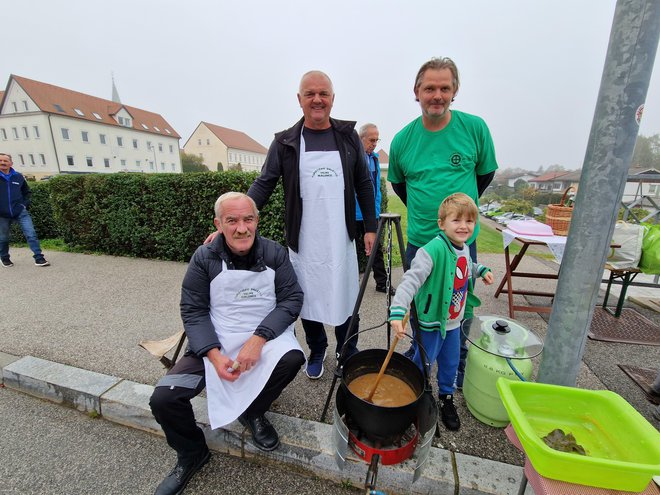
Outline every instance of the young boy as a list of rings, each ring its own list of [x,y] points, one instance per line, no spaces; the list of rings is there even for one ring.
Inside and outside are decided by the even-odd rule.
[[[9,243],[10,227],[13,222],[19,222],[30,248],[34,254],[34,262],[36,266],[42,267],[51,265],[43,255],[31,217],[27,210],[30,203],[31,191],[23,175],[13,169],[11,155],[4,153],[0,153],[0,265],[8,268],[13,266],[9,253]]]
[[[480,306],[480,302],[472,292],[472,279],[473,273],[482,278],[487,285],[493,284],[494,277],[489,268],[471,261],[467,241],[472,236],[478,214],[477,206],[470,197],[462,193],[456,193],[449,196],[441,203],[438,213],[438,222],[441,232],[418,251],[409,270],[405,273],[392,302],[390,313],[391,328],[402,338],[404,334],[402,320],[413,298],[416,304],[419,328],[421,332],[421,343],[426,353],[429,365],[436,361],[438,365],[437,377],[441,418],[446,428],[454,431],[460,429],[460,421],[453,402],[454,385],[460,356],[460,324],[468,305],[470,313],[472,307]],[[419,348],[415,346],[414,362],[422,369],[422,361]]]

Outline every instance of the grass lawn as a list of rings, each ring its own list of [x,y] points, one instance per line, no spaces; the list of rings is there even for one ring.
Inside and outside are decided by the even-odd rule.
[[[502,239],[502,234],[489,225],[481,221],[480,233],[477,239],[479,253],[504,253]],[[407,227],[407,210],[399,198],[394,194],[388,194],[388,211],[391,213],[397,213],[401,215],[401,226],[403,231],[404,241],[404,247],[407,243],[407,237],[406,233]],[[396,235],[393,231],[393,266],[401,266],[401,258],[396,240]],[[551,258],[552,256],[541,251],[530,248],[527,254]],[[517,254],[520,250],[520,246],[514,241],[510,246],[510,251],[511,255]]]

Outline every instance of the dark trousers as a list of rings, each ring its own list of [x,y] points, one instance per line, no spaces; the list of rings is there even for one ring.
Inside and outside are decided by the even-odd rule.
[[[323,323],[311,320],[301,319],[305,334],[306,341],[311,353],[320,353],[324,352],[328,345],[327,336]],[[345,342],[351,317],[350,317],[342,324],[335,327],[335,334],[337,343],[335,353],[339,354]],[[357,345],[358,337],[357,335],[347,343],[346,355],[347,357],[357,352]],[[359,315],[356,316],[356,327],[355,332],[359,332]]]
[[[150,400],[151,412],[164,431],[168,443],[177,453],[180,462],[185,463],[207,450],[203,431],[197,426],[191,402],[205,387],[205,373],[203,360],[193,354],[186,354],[175,365],[157,384]],[[304,354],[298,350],[291,350],[280,359],[263,389],[243,414],[247,416],[263,415],[282,391],[294,378],[304,363]]]
[[[387,283],[387,275],[384,262],[384,257],[381,242],[377,242],[375,247],[376,251],[373,267],[372,266],[373,273],[373,277],[377,287],[381,287],[385,288]],[[364,242],[363,238],[365,233],[364,224],[362,221],[356,221],[356,248],[358,251],[358,261],[359,259],[359,253],[364,251]]]
[[[467,338],[461,329],[460,332],[460,356],[457,374],[456,383],[458,387],[462,388],[465,370],[467,354],[468,353]],[[412,260],[420,247],[408,243],[406,250],[406,260],[409,267]],[[471,257],[473,262],[477,262],[477,244],[476,239],[469,247]],[[411,350],[414,348],[414,341]]]

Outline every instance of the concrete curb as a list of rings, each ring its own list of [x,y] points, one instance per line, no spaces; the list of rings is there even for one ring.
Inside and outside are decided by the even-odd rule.
[[[29,356],[19,357],[0,352],[3,382],[6,387],[88,413],[122,425],[162,435],[162,431],[151,414],[148,402],[154,387]],[[278,463],[313,473],[319,477],[337,482],[349,482],[356,486],[363,486],[368,465],[353,454],[349,455],[343,470],[339,469],[335,461],[331,425],[270,413],[269,417],[280,434],[281,446],[273,452],[263,452],[252,445],[249,433],[237,422],[213,431],[209,427],[205,398],[197,397],[192,401],[197,420],[204,430],[209,447],[213,450],[235,456],[260,459],[267,462]],[[501,494],[516,495],[522,476],[522,468],[511,465],[436,448],[432,448],[427,467],[418,481],[413,484],[414,462],[410,460],[391,466],[378,466],[378,489],[393,493],[427,494],[436,493],[459,493],[468,495]],[[528,486],[526,493],[533,494]]]

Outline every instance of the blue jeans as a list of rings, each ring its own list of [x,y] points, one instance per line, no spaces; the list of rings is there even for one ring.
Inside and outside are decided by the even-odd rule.
[[[35,259],[42,256],[42,252],[38,238],[30,215],[25,208],[17,218],[6,218],[0,217],[0,259],[9,259],[9,236],[11,224],[15,222],[19,223],[30,248],[33,251]]]
[[[301,319],[302,325],[305,332],[305,339],[311,353],[320,353],[324,352],[328,345],[327,336],[323,323],[311,320]],[[351,318],[350,317],[342,324],[335,327],[335,333],[337,344],[335,351],[336,355],[340,353],[344,344]],[[345,356],[349,357],[357,352],[357,344],[358,336],[356,335],[348,342]],[[357,315],[356,329],[355,332],[359,332],[359,315]]]
[[[428,358],[429,365],[429,369],[433,362],[437,362],[437,379],[439,395],[453,394],[456,374],[459,362],[460,348],[460,327],[453,330],[447,331],[444,340],[440,331],[421,331],[421,341]],[[415,353],[413,359],[416,365],[422,369],[422,358],[418,346],[415,346]]]
[[[460,388],[462,388],[468,350],[466,342],[466,337],[460,329],[458,329],[460,336],[460,355],[456,377],[456,385]],[[406,259],[409,267],[414,257],[419,249],[419,247],[408,243],[406,250]],[[469,247],[471,257],[473,262],[477,262],[477,244],[476,239]],[[410,351],[416,346],[414,340]],[[473,286],[475,281],[473,277]]]

